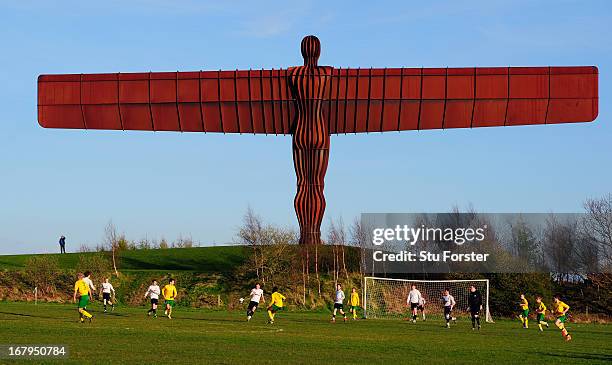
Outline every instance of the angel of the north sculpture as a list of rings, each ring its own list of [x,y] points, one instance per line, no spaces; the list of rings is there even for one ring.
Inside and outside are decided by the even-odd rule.
[[[595,66],[575,67],[491,67],[463,68],[338,68],[318,65],[320,42],[316,36],[307,36],[300,43],[305,65],[275,70],[252,70],[49,75],[38,77],[38,122],[44,128],[55,128],[166,131],[291,135],[294,165],[297,178],[297,191],[294,202],[300,229],[300,244],[317,244],[321,243],[320,230],[325,208],[324,181],[329,157],[330,135],[335,134],[567,123],[593,121],[598,113],[598,70]]]

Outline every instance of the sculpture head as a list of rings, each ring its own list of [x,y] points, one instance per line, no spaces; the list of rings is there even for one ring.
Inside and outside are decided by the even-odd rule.
[[[320,41],[316,36],[312,35],[307,35],[309,36],[304,37],[301,43],[301,53],[304,59],[304,66],[317,66],[319,55],[320,57]]]

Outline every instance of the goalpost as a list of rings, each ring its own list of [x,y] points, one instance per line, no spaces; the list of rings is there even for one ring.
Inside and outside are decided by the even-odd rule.
[[[483,316],[487,322],[493,322],[489,309],[489,280],[485,279],[463,280],[418,280],[396,279],[373,277],[364,277],[364,284],[363,301],[365,318],[399,318],[408,316],[407,297],[413,283],[426,301],[424,308],[426,319],[444,319],[443,306],[441,302],[442,290],[449,289],[456,302],[453,317],[469,316],[468,310],[468,300],[469,286],[473,285],[481,292],[483,300]],[[423,317],[419,311],[419,320]]]

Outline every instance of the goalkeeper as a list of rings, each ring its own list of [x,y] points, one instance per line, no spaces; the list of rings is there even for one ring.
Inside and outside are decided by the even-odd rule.
[[[476,330],[476,324],[479,331],[481,329],[480,316],[480,312],[482,309],[482,296],[480,292],[476,289],[474,285],[470,285],[469,289],[470,293],[468,295],[468,307],[471,317],[472,326],[472,330]]]

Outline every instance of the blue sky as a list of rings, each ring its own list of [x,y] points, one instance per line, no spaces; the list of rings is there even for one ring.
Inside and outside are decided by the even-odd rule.
[[[598,65],[600,72],[600,113],[596,122],[587,124],[333,136],[326,186],[327,208],[325,220],[342,216],[346,222],[363,212],[437,212],[470,205],[483,212],[580,212],[584,200],[612,192],[610,69],[612,65],[612,4],[607,1],[413,1],[371,2],[360,4],[352,1],[248,2],[158,1],[46,2],[0,0],[0,254],[56,251],[59,234],[66,235],[70,251],[82,244],[94,245],[102,240],[104,227],[110,218],[130,239],[189,236],[203,244],[232,242],[248,205],[270,222],[285,226],[297,226],[292,204],[295,190],[290,137],[175,133],[45,130],[36,123],[36,77],[40,74],[288,67],[302,63],[298,44],[304,35],[315,34],[322,40],[321,64],[348,67],[416,67]]]

